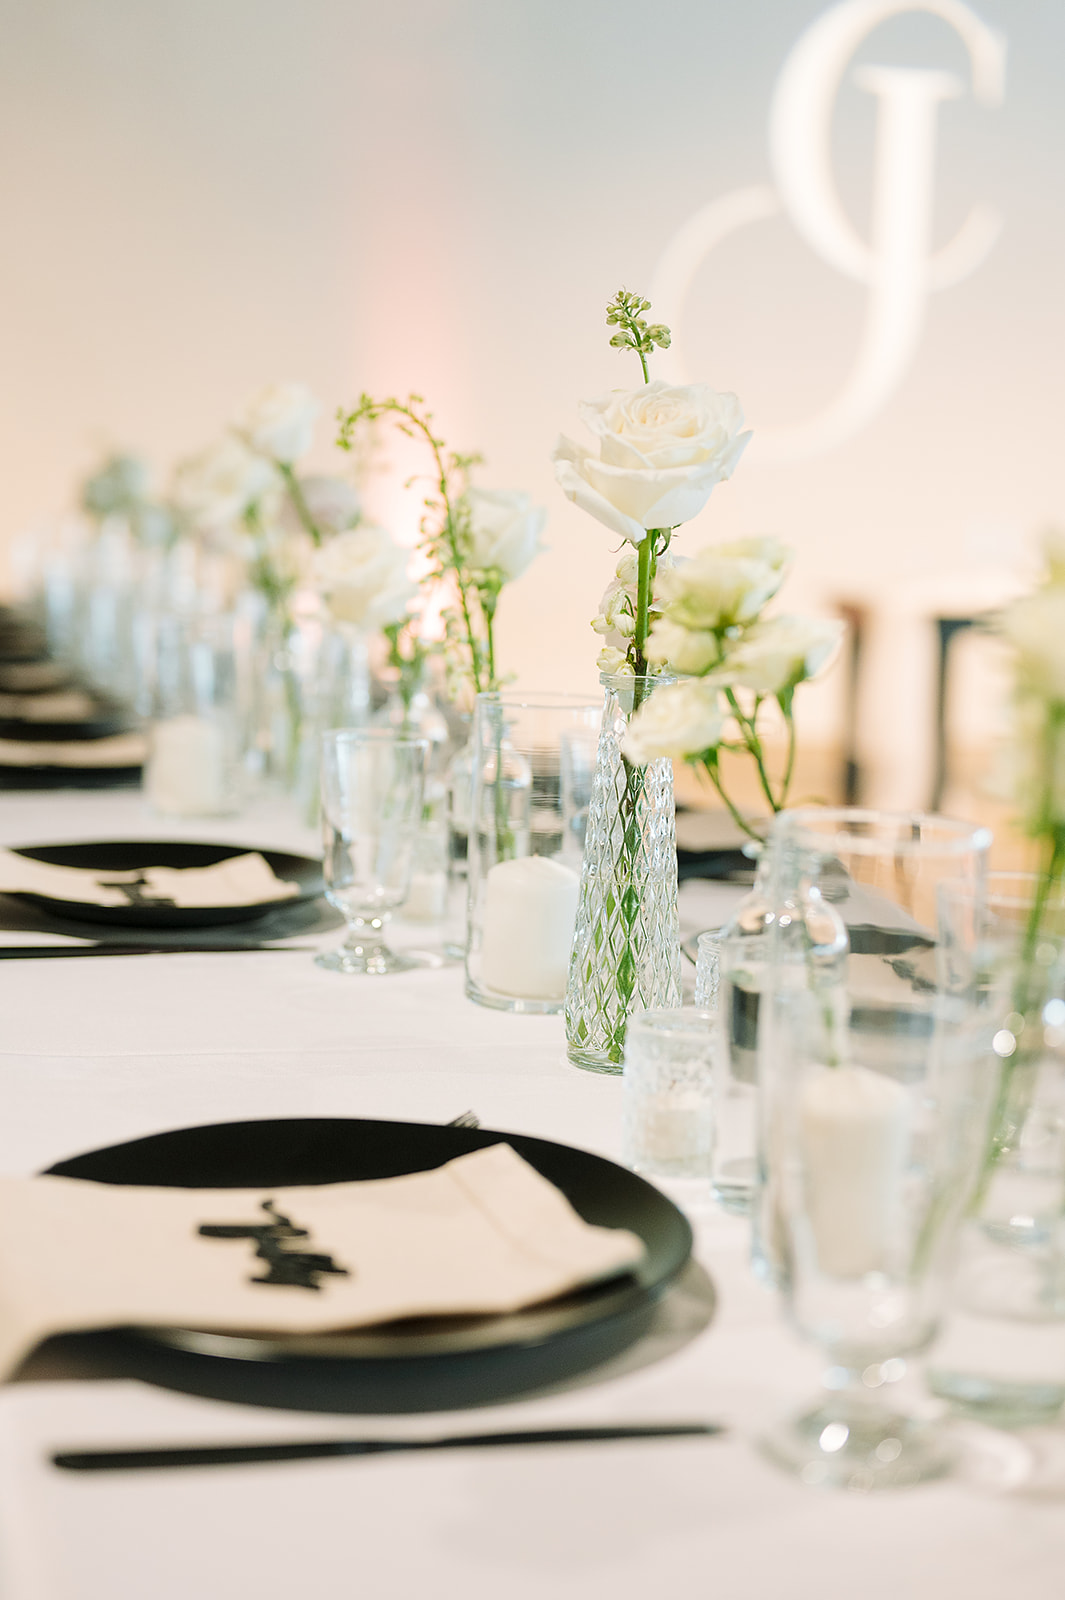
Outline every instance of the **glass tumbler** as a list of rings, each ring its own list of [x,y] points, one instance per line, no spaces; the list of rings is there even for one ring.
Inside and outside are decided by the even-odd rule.
[[[180,817],[219,816],[237,812],[243,799],[244,762],[250,738],[251,676],[250,638],[239,617],[221,614],[204,617],[167,615],[156,619],[151,659],[147,663],[152,717],[144,784],[149,803],[161,814]]]
[[[691,1181],[708,1192],[714,1131],[713,1075],[717,1046],[715,1013],[697,1006],[647,1010],[631,1017],[626,1034],[623,1074],[624,1090],[624,1161],[636,1171],[661,1179]]]
[[[895,1397],[911,1357],[926,1348],[939,1327],[959,1225],[977,1183],[991,1115],[995,1074],[977,1069],[944,1022],[936,930],[936,889],[947,877],[962,878],[981,894],[989,837],[985,830],[933,816],[808,808],[778,817],[772,837],[772,920],[759,1026],[762,1224],[792,1323],[828,1357],[822,1397],[810,1410],[780,1423],[764,1442],[769,1453],[808,1482],[864,1490],[913,1483],[947,1470],[952,1456],[944,1436]]]
[[[348,925],[347,938],[341,948],[315,956],[316,964],[334,972],[384,976],[425,964],[421,956],[393,951],[385,941],[385,925],[408,896],[421,823],[429,741],[398,737],[389,730],[361,728],[326,731],[322,738],[321,802],[326,898],[343,913]]]

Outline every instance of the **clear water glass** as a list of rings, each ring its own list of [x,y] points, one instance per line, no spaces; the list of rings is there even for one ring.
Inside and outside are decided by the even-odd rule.
[[[909,1366],[939,1330],[959,1226],[978,1179],[991,1114],[993,1073],[978,1071],[944,1023],[935,920],[936,886],[949,877],[963,877],[980,893],[989,841],[987,831],[933,816],[809,808],[777,818],[771,847],[773,907],[759,1027],[763,1226],[791,1321],[827,1358],[823,1394],[813,1407],[780,1423],[764,1442],[770,1454],[808,1482],[865,1491],[914,1483],[948,1470],[952,1454],[949,1437],[899,1396]]]
[[[326,897],[344,916],[349,926],[346,941],[339,949],[315,956],[316,964],[334,972],[384,976],[425,964],[418,955],[393,951],[384,939],[387,923],[408,896],[422,817],[429,745],[426,739],[397,737],[391,730],[359,728],[327,731],[322,738],[321,801]]]
[[[684,1181],[709,1192],[714,1129],[713,1076],[718,1041],[714,1013],[698,1006],[648,1010],[637,1013],[629,1020],[624,1049],[624,1161],[635,1170],[658,1179]]]
[[[167,615],[155,619],[150,654],[142,666],[150,705],[149,752],[144,775],[145,792],[153,808],[164,815],[185,817],[229,815],[239,810],[244,798],[245,760],[251,734],[251,638],[240,617],[228,613],[208,616]]]

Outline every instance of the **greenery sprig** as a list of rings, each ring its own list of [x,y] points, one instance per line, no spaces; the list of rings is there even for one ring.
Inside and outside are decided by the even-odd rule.
[[[474,694],[501,687],[495,663],[494,621],[501,585],[499,573],[474,570],[471,559],[472,545],[468,492],[470,472],[483,459],[477,454],[461,454],[450,450],[434,428],[433,417],[422,396],[412,393],[404,401],[392,396],[378,401],[364,392],[352,412],[338,411],[338,445],[345,450],[353,450],[359,430],[392,415],[399,431],[408,437],[421,440],[428,447],[433,463],[430,492],[426,495],[420,524],[421,548],[430,564],[427,576],[452,588],[452,603],[441,612],[445,628],[449,672],[456,687],[464,682]]]

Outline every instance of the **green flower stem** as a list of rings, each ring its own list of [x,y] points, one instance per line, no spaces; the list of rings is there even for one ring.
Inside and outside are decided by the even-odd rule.
[[[721,783],[716,761],[710,762],[703,758],[703,768],[726,807],[730,815],[739,828],[753,840],[761,844],[765,840],[747,822],[731,800]]]
[[[784,808],[792,779],[797,745],[796,730],[794,716],[789,706],[784,712],[788,735],[788,744],[785,768],[779,791],[779,810]]]
[[[291,464],[277,460],[276,464],[300,521],[316,547],[322,546],[321,532],[314,520],[300,484]]]
[[[760,701],[756,703],[754,716],[748,719],[743,712],[732,688],[726,688],[726,696],[730,707],[743,733],[744,741],[755,762],[760,784],[771,810],[774,814],[782,808],[774,796],[764,762],[764,753],[756,731],[757,712]]]
[[[634,879],[634,868],[639,845],[638,807],[644,784],[644,768],[632,765],[622,756],[625,772],[625,788],[622,803],[622,869],[618,881],[620,917],[625,931],[624,948],[615,973],[615,989],[619,1002],[618,1014],[609,1039],[608,1054],[612,1063],[622,1065],[629,1013],[637,980],[637,960],[634,937],[640,909],[640,893]]]

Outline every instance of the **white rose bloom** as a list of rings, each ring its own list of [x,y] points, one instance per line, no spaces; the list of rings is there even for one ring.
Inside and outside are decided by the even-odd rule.
[[[718,663],[722,651],[715,633],[702,630],[689,630],[663,616],[655,622],[649,634],[645,648],[647,661],[670,666],[677,672],[694,676],[702,676]]]
[[[762,562],[783,575],[791,565],[794,553],[791,548],[773,536],[762,536],[729,541],[712,547],[716,555]]]
[[[322,474],[300,478],[300,487],[315,526],[327,535],[348,530],[358,522],[361,509],[360,497],[352,485],[342,478]],[[297,515],[290,505],[286,508],[288,519],[294,525],[302,527]]]
[[[1065,587],[1054,584],[1042,588],[1010,605],[1003,613],[1000,623],[1001,633],[1016,649],[1018,678],[1022,686],[1045,698],[1065,702]]]
[[[784,568],[756,557],[722,554],[717,547],[708,547],[684,563],[662,574],[660,589],[670,619],[689,629],[711,630],[752,622],[783,581]]]
[[[312,443],[314,427],[320,405],[305,384],[276,382],[266,386],[251,397],[234,423],[235,431],[255,452],[289,466],[307,451]]]
[[[815,675],[828,661],[838,646],[844,627],[840,620],[779,616],[757,624],[728,653],[722,669],[714,675],[720,681],[749,689],[760,695],[776,695]]]
[[[520,577],[543,548],[539,540],[547,519],[546,509],[533,505],[525,492],[471,488],[467,494],[470,516],[471,545],[470,566],[475,571],[498,570],[506,583]]]
[[[599,457],[575,441],[560,436],[552,456],[558,481],[569,498],[617,534],[638,545],[650,528],[673,528],[701,512],[716,484],[731,475],[751,434],[742,432],[743,414],[735,395],[718,393],[705,383],[674,387],[657,380],[634,391],[618,390],[578,406],[583,419],[599,442]]]
[[[711,683],[696,679],[689,679],[659,688],[637,711],[630,722],[623,746],[625,757],[634,764],[643,765],[659,757],[684,758],[697,755],[718,744],[722,736],[724,720],[718,701],[718,688]]]
[[[204,527],[220,528],[239,519],[244,512],[267,492],[274,483],[274,472],[269,464],[254,454],[238,439],[228,435],[214,445],[179,464],[175,473],[171,495],[176,505]]]
[[[408,552],[398,546],[383,528],[367,525],[337,534],[315,552],[312,580],[335,620],[375,629],[404,620],[409,602],[416,591],[406,574]]]

